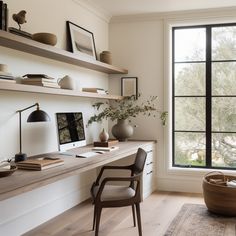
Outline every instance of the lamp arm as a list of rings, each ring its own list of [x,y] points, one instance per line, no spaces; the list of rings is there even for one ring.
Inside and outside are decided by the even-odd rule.
[[[31,108],[37,106],[37,109],[39,109],[39,103],[36,103],[32,105],[23,109],[17,111],[18,114],[19,112],[19,134],[20,148],[20,154],[22,154],[22,134],[21,119],[21,114],[22,112]]]
[[[20,113],[33,107],[37,106],[37,109],[39,109],[39,103],[36,103],[32,105],[23,109],[16,111]]]

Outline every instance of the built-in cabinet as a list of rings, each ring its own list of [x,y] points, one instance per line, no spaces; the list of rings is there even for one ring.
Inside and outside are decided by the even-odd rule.
[[[70,64],[109,74],[127,74],[128,70],[116,67],[112,65],[107,64],[85,56],[84,57],[55,47],[53,46],[47,45],[19,36],[13,34],[5,31],[0,30],[0,46],[2,46],[16,50],[43,57]],[[12,84],[0,83],[0,90],[9,90],[16,91],[37,93],[52,94],[72,96],[85,97],[97,98],[114,99],[121,99],[122,97],[118,96],[108,95],[104,95],[93,93],[82,92],[76,91],[72,91],[61,89],[48,88],[36,86],[16,84]]]
[[[156,173],[156,168],[157,170],[156,161],[156,151],[155,144],[151,144],[144,147],[144,149],[147,153],[147,157],[143,173],[142,182],[142,189],[143,199],[144,199],[150,195],[155,189],[156,184],[155,186],[156,177],[155,179]]]

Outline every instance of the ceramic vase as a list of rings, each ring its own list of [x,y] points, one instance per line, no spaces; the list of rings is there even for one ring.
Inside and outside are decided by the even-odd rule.
[[[104,130],[106,129],[103,129],[99,136],[100,141],[103,142],[107,142],[109,138],[109,134]]]
[[[62,89],[66,89],[75,90],[76,88],[76,84],[74,80],[70,76],[66,75],[67,76],[62,77],[64,78],[58,79],[58,83],[61,87]]]
[[[114,137],[120,141],[127,141],[128,138],[132,136],[134,131],[133,126],[130,125],[128,120],[117,120],[117,124],[115,124],[112,128],[112,133]]]
[[[112,64],[112,62],[111,53],[108,51],[103,51],[100,55],[100,61],[108,64]]]

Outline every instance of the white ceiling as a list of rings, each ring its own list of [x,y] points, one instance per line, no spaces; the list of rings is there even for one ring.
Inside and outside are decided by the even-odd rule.
[[[205,9],[210,8],[229,7],[236,6],[236,0],[87,0],[94,5],[102,9],[110,15],[113,16],[123,15],[138,14],[146,13],[163,12],[175,11],[186,10]]]

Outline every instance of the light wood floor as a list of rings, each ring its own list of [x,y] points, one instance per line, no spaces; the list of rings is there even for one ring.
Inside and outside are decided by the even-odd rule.
[[[145,199],[141,206],[141,211],[143,231],[143,236],[162,236],[165,232],[173,218],[174,218],[184,203],[192,203],[203,204],[204,202],[201,194],[174,193],[170,192],[154,192],[152,195]],[[71,209],[25,234],[24,236],[47,236],[51,235],[58,236],[94,236],[94,232],[91,231],[93,214],[93,209],[90,201],[87,201]],[[99,234],[99,236],[137,236],[138,232],[137,227],[133,227],[131,207],[127,207],[123,208],[117,208],[103,209]]]

